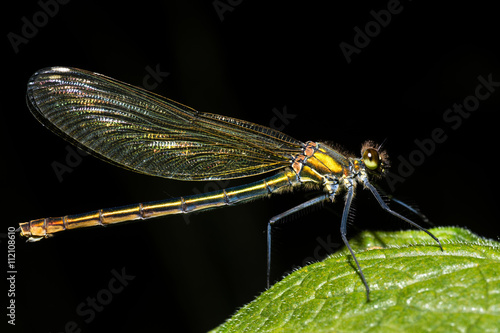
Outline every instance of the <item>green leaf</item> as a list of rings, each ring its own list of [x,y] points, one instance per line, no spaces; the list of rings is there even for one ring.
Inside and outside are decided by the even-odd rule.
[[[500,332],[500,243],[479,237],[465,229],[455,228],[435,228],[430,231],[441,240],[444,252],[440,250],[436,242],[423,232],[415,231],[389,232],[364,232],[350,242],[359,261],[371,290],[371,301],[367,303],[366,292],[351,256],[345,248],[321,262],[312,264],[292,273],[263,293],[255,300],[241,309],[213,332],[413,332]]]

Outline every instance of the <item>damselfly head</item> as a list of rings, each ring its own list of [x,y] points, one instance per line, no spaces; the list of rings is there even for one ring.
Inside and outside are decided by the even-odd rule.
[[[371,141],[367,141],[363,143],[361,153],[361,158],[360,160],[363,164],[368,172],[381,176],[383,176],[389,167],[388,155],[386,151],[381,149],[383,145],[379,145]]]

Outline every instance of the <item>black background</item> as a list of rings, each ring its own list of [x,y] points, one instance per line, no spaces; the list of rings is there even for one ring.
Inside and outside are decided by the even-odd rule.
[[[173,181],[136,174],[107,164],[92,157],[84,157],[59,181],[51,165],[56,161],[65,164],[68,144],[44,128],[30,115],[24,100],[27,79],[38,69],[53,65],[72,66],[102,73],[140,87],[150,67],[169,73],[153,91],[203,111],[222,114],[270,126],[277,110],[296,116],[285,125],[283,131],[300,140],[325,140],[335,142],[358,154],[362,142],[369,139],[384,143],[393,161],[393,172],[397,173],[399,156],[407,158],[417,149],[414,141],[430,139],[432,130],[442,127],[447,137],[403,182],[396,183],[394,195],[418,205],[436,225],[461,225],[485,237],[498,239],[500,226],[496,217],[498,153],[497,141],[500,94],[499,88],[454,130],[443,119],[444,111],[475,93],[479,75],[500,82],[498,11],[493,7],[455,3],[438,7],[433,3],[402,1],[386,27],[374,32],[368,44],[347,63],[339,45],[342,41],[354,45],[355,27],[362,29],[375,18],[369,12],[387,9],[389,1],[338,3],[267,1],[235,1],[219,16],[213,1],[111,2],[73,0],[52,10],[52,16],[43,21],[42,6],[35,1],[25,1],[5,8],[2,108],[2,245],[6,244],[7,227],[36,218],[64,215],[127,204],[192,194],[220,187],[219,183],[196,183]],[[119,226],[67,232],[35,244],[16,240],[16,330],[26,332],[63,332],[70,321],[83,332],[185,331],[198,333],[215,327],[265,289],[265,227],[269,218],[311,197],[307,192],[298,192],[238,206],[193,215],[188,218],[177,216]],[[338,233],[341,204],[308,213],[277,229],[273,251],[273,281],[319,252],[320,240],[341,243]],[[358,191],[356,222],[348,229],[351,236],[364,229],[405,230],[408,226],[387,216],[364,191]],[[112,269],[134,277],[92,320],[78,314],[76,307],[106,290],[113,276]],[[40,27],[15,50],[7,36],[20,35],[26,21],[33,22],[36,16]],[[224,185],[232,186],[243,183],[236,180]]]

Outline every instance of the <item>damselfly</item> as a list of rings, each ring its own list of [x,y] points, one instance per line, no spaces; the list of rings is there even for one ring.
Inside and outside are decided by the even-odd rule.
[[[199,112],[179,103],[102,75],[74,68],[53,67],[38,71],[28,80],[27,101],[32,113],[41,123],[65,139],[86,151],[112,164],[149,175],[181,180],[218,180],[239,178],[277,171],[274,175],[252,183],[209,193],[93,211],[88,213],[41,219],[20,223],[20,233],[31,241],[37,241],[64,230],[93,226],[100,226],[173,214],[187,213],[240,203],[310,184],[323,191],[320,195],[270,219],[267,228],[267,278],[269,286],[271,259],[271,228],[274,223],[307,207],[328,201],[333,203],[340,193],[345,193],[345,203],[340,225],[341,237],[352,256],[369,298],[369,286],[346,236],[346,224],[357,184],[369,190],[384,210],[430,235],[442,247],[438,239],[423,227],[389,208],[371,181],[383,177],[389,165],[387,153],[378,145],[370,141],[363,143],[359,159],[325,143],[309,141],[304,143],[271,128],[220,115]]]

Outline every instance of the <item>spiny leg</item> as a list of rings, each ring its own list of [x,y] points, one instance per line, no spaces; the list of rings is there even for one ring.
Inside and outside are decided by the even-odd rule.
[[[370,190],[382,208],[389,213],[399,218],[413,226],[428,234],[431,237],[437,242],[442,252],[443,251],[444,251],[440,241],[439,240],[439,239],[426,229],[422,227],[416,223],[394,211],[389,208],[380,195],[377,191],[375,187],[372,185],[365,179],[364,182],[365,186]]]
[[[427,217],[427,216],[423,214],[420,210],[400,200],[395,198],[392,194],[388,194],[383,190],[378,187],[375,187],[377,191],[378,192],[389,199],[390,201],[395,203],[403,207],[411,212],[417,216],[424,222],[430,225],[434,225]]]
[[[427,217],[426,215],[425,215],[416,208],[400,200],[395,198],[391,195],[389,195],[389,200],[398,204],[403,207],[404,207],[411,212],[416,215],[424,222],[432,226],[434,225]]]
[[[273,224],[286,217],[299,211],[311,206],[322,202],[328,199],[329,194],[323,194],[319,196],[305,202],[282,213],[270,219],[268,223],[267,230],[267,289],[270,285],[270,279],[271,257],[271,228]]]
[[[361,278],[366,290],[367,301],[371,301],[369,295],[370,291],[369,287],[355,254],[350,245],[347,239],[346,234],[346,229],[347,221],[351,204],[354,196],[354,186],[352,185],[348,187],[346,196],[344,209],[342,217],[340,230],[342,239],[344,243],[349,250],[356,265]]]

